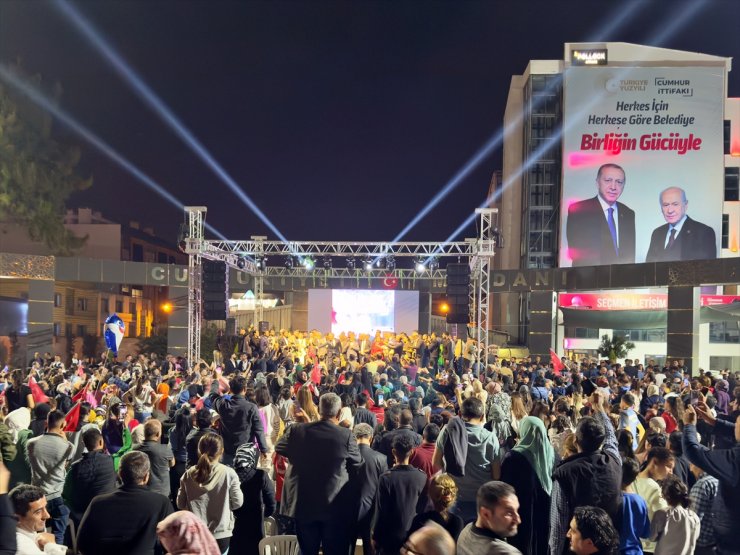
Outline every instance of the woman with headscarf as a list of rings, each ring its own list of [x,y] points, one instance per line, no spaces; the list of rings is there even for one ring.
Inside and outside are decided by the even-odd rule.
[[[233,465],[240,480],[244,501],[242,506],[234,511],[235,523],[230,545],[230,552],[246,555],[258,555],[259,551],[258,547],[260,541],[264,536],[264,518],[271,516],[276,508],[275,490],[272,482],[265,471],[257,468],[259,452],[253,444],[244,444],[237,449]]]
[[[514,446],[516,435],[512,427],[510,422],[499,405],[493,403],[489,415],[489,419],[484,427],[489,428],[498,439],[502,455]]]
[[[33,437],[33,433],[29,428],[31,421],[31,410],[25,407],[22,407],[11,412],[6,416],[4,422],[7,426],[10,432],[16,447],[16,457],[12,460],[6,461],[6,465],[11,474],[9,490],[21,483],[31,483],[31,470],[26,457],[22,454],[26,452],[27,441]]]
[[[650,409],[657,407],[663,403],[663,399],[659,394],[659,390],[658,386],[654,384],[651,384],[647,386],[645,395],[640,402],[640,412],[644,417]]]
[[[170,515],[157,525],[156,532],[160,542],[169,555],[221,555],[216,541],[203,521],[189,511],[178,511]]]
[[[716,382],[714,394],[717,400],[715,408],[718,414],[728,415],[730,412],[730,397],[728,392],[729,386],[728,381],[721,379]]]
[[[501,480],[513,486],[516,492],[520,505],[519,512],[521,519],[517,535],[509,539],[509,543],[516,547],[525,555],[544,553],[548,551],[550,508],[550,499],[552,488],[552,474],[555,462],[555,455],[544,424],[540,418],[528,416],[521,421],[519,427],[519,443],[503,457],[501,469]]]

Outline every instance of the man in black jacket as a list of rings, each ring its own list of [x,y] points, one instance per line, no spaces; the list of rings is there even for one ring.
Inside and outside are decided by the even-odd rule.
[[[321,547],[325,555],[346,555],[356,521],[358,499],[354,494],[349,480],[355,477],[364,463],[351,430],[339,426],[338,416],[341,409],[341,399],[335,393],[327,393],[321,396],[319,404],[320,421],[307,424],[295,424],[288,428],[275,447],[277,453],[289,459],[296,482],[296,492],[297,504],[295,518],[298,539],[302,555],[317,555]]]
[[[367,409],[366,407],[368,400],[368,395],[364,392],[357,394],[356,399],[357,408],[355,413],[354,420],[355,425],[362,423],[367,423],[374,431],[377,426],[377,419],[374,413]]]
[[[357,479],[359,491],[359,508],[357,528],[354,540],[350,545],[350,553],[354,553],[354,546],[358,537],[362,538],[364,554],[374,555],[375,551],[371,541],[371,526],[375,511],[376,495],[380,476],[388,470],[386,457],[370,447],[373,436],[373,429],[367,424],[361,423],[354,426],[353,431],[362,457],[365,463],[360,469]]]
[[[223,464],[231,465],[237,448],[241,445],[256,441],[263,456],[267,450],[267,444],[265,440],[263,428],[257,405],[247,400],[244,396],[246,389],[246,378],[238,375],[229,382],[231,394],[230,398],[221,397],[218,392],[218,380],[212,381],[210,397],[212,405],[221,418],[221,431],[224,442]]]
[[[115,491],[116,474],[112,457],[104,452],[105,446],[101,432],[97,429],[91,428],[84,432],[82,439],[87,452],[83,454],[81,459],[72,464],[66,476],[62,497],[70,509],[70,518],[77,529],[84,514],[92,500],[99,495]]]
[[[421,445],[422,437],[412,428],[413,417],[413,413],[407,409],[399,411],[395,415],[391,408],[392,417],[398,416],[398,427],[383,434],[378,439],[373,447],[377,451],[385,455],[387,459],[389,467],[393,466],[394,460],[392,449],[392,445],[395,438],[399,436],[405,436],[409,438],[415,448]]]
[[[172,506],[168,498],[160,494],[149,491],[146,485],[149,479],[150,462],[146,454],[136,451],[127,452],[120,460],[119,474],[123,484],[121,488],[111,493],[98,496],[92,500],[82,519],[78,534],[78,550],[83,555],[95,555],[99,554],[112,555],[154,555],[154,549],[157,541],[156,527],[159,522],[173,512]]]
[[[392,449],[395,463],[392,469],[381,476],[378,485],[377,519],[372,536],[376,546],[382,554],[389,553],[397,553],[402,546],[407,536],[413,520],[422,503],[422,497],[426,489],[427,477],[423,472],[409,464],[411,453],[415,446],[411,437],[407,435],[396,435],[393,440]]]
[[[696,409],[690,405],[686,407],[683,418],[684,424],[682,443],[684,455],[693,464],[719,481],[718,489],[713,505],[713,522],[718,554],[738,554],[737,525],[740,520],[740,479],[740,417],[735,421],[734,425],[730,422],[713,418],[704,403],[700,402]],[[713,427],[716,435],[734,436],[735,443],[733,448],[711,450],[699,444],[696,430],[697,414]]]
[[[621,460],[615,433],[606,411],[610,409],[610,403],[604,391],[597,389],[591,396],[591,405],[594,411],[594,416],[581,419],[576,429],[576,441],[578,453],[564,460],[553,472],[553,484],[551,498],[549,547],[551,555],[566,553],[566,536],[571,518],[576,507],[583,506],[594,506],[604,509],[614,522],[619,515],[621,496]]]

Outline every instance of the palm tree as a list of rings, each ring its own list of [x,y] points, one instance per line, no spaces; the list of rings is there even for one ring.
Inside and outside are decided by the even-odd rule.
[[[608,335],[603,335],[601,343],[596,352],[601,356],[606,357],[612,362],[614,362],[618,359],[626,358],[629,351],[635,348],[634,343],[627,341],[626,337],[617,335],[610,339]]]

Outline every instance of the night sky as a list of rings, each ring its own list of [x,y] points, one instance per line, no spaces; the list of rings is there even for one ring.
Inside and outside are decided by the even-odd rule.
[[[391,240],[501,126],[511,75],[523,73],[530,59],[563,59],[563,43],[596,40],[631,42],[740,58],[740,0],[708,0],[692,20],[660,44],[654,42],[664,26],[689,5],[702,0],[639,2],[635,15],[607,35],[597,33],[635,2],[584,0],[520,0],[476,2],[382,1],[225,2],[221,1],[94,1],[74,3],[198,138],[289,240]],[[246,239],[257,233],[276,238],[136,95],[50,1],[0,0],[0,63],[21,61],[25,72],[41,74],[47,88],[59,81],[64,91],[59,104],[186,204],[208,206],[208,222],[231,239]],[[92,189],[71,197],[69,207],[89,206],[118,221],[138,220],[172,241],[184,215],[62,126],[55,125],[55,137],[83,146],[82,171],[95,177]],[[501,168],[501,149],[493,152],[407,236],[407,240],[442,241],[484,200],[492,172]],[[729,95],[740,96],[740,66],[730,73]]]

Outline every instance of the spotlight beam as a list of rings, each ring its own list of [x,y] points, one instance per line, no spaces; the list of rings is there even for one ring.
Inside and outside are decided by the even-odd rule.
[[[548,141],[532,153],[527,162],[506,179],[500,188],[487,198],[479,207],[484,208],[497,201],[506,189],[533,165],[538,162],[542,155],[552,147],[552,143],[560,140],[563,134],[569,130],[569,126],[561,125],[553,134]],[[698,0],[690,3],[684,11],[671,21],[667,33],[665,28],[650,42],[656,45],[661,43],[669,38],[682,27],[706,5],[707,0]],[[444,242],[450,242],[474,221],[476,213],[472,212],[448,237]],[[599,99],[595,96],[592,101],[582,107],[570,121],[574,121],[591,109]],[[618,77],[623,78],[630,74],[631,68],[627,68],[617,73]],[[555,210],[560,209],[558,204]]]
[[[71,4],[65,0],[58,0],[53,3],[65,17],[96,47],[119,74],[134,90],[140,98],[162,119],[250,210],[282,241],[289,242],[286,238],[246,193],[242,189],[202,144],[171,110],[127,63],[83,15]]]
[[[509,124],[492,135],[486,142],[455,174],[436,194],[392,240],[392,242],[398,242],[443,200],[473,171],[492,153],[502,145],[503,139],[519,126],[521,122],[529,113],[533,109],[537,108],[544,100],[540,96],[532,105],[527,107],[524,113],[515,117]],[[628,3],[626,7],[622,4],[611,14],[606,18],[604,26],[594,33],[593,37],[607,36],[624,24],[637,13],[637,7],[642,8],[648,4],[644,1]],[[555,79],[548,87],[545,92],[550,92],[560,83]],[[598,40],[594,38],[587,42],[594,42]]]
[[[42,93],[16,75],[13,71],[3,64],[0,64],[0,78],[35,103],[53,115],[59,121],[79,135],[90,144],[139,180],[181,212],[184,208],[184,204],[180,200],[122,156],[108,144],[52,102]],[[214,235],[223,240],[228,240],[225,236],[206,222],[205,227]]]

